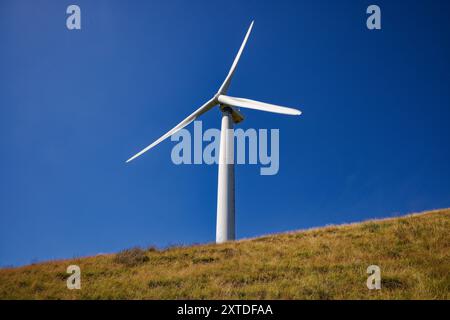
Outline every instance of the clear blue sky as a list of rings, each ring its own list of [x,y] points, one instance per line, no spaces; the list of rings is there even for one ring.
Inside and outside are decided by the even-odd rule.
[[[34,261],[113,252],[133,246],[184,244],[211,242],[215,237],[217,166],[175,166],[169,158],[174,143],[169,140],[127,166],[125,160],[169,129],[215,93],[226,75],[251,20],[255,18],[255,26],[228,94],[301,108],[304,113],[301,117],[288,117],[247,110],[241,128],[280,128],[280,170],[277,176],[260,176],[258,166],[237,166],[236,171],[237,236],[242,238],[277,232],[384,217],[435,208],[450,207],[450,37],[448,1],[166,1],[37,1],[1,0],[0,10],[0,266],[21,265]],[[82,31],[68,31],[65,25],[67,5],[77,3],[82,10]],[[369,31],[366,27],[366,7],[374,2],[382,9],[382,31]],[[204,127],[220,127],[219,111],[211,111],[202,118]]]

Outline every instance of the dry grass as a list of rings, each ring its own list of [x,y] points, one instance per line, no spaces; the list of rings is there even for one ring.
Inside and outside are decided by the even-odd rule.
[[[394,219],[367,222],[359,224],[327,227],[313,230],[268,236],[219,245],[212,244],[188,247],[176,247],[161,251],[133,249],[116,254],[43,263],[17,268],[0,270],[0,299],[321,299],[450,299],[450,210],[446,209]],[[82,290],[67,290],[66,285],[66,267],[72,263],[81,267]],[[369,291],[366,286],[366,268],[373,264],[381,266],[382,290]]]

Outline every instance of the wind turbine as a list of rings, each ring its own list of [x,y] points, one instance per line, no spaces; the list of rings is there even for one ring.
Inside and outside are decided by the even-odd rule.
[[[301,111],[294,109],[242,98],[231,97],[226,95],[240,58],[253,27],[254,20],[252,21],[228,74],[218,91],[213,97],[181,122],[154,142],[127,160],[126,163],[130,162],[191,123],[203,114],[218,105],[222,113],[218,176],[217,214],[216,237],[216,243],[221,243],[235,239],[235,192],[234,161],[229,160],[234,158],[234,145],[229,133],[233,128],[233,124],[241,122],[244,118],[236,107],[245,108],[288,115],[300,115]]]

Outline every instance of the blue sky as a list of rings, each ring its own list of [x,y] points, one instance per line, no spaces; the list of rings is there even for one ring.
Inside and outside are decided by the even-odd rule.
[[[280,170],[277,176],[260,176],[258,165],[237,166],[236,171],[236,192],[237,236],[243,238],[271,233],[392,216],[429,209],[450,207],[450,69],[448,1],[202,1],[39,1],[1,0],[0,5],[0,227],[0,266],[19,265],[37,261],[113,252],[133,246],[188,244],[215,241],[217,167],[204,165],[174,166],[169,155],[175,143],[168,140],[127,166],[124,161],[172,127],[215,93],[226,75],[251,20],[255,19],[255,25],[228,94],[301,108],[302,117],[289,117],[247,110],[241,128],[280,128]],[[66,9],[69,4],[80,5],[82,13],[82,31],[70,31],[65,27]],[[366,27],[366,7],[378,3],[382,12],[382,31],[369,31]],[[219,111],[213,110],[202,118],[204,128],[219,128]]]

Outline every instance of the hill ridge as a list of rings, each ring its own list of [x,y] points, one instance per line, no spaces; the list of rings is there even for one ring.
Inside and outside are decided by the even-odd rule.
[[[450,292],[450,209],[438,209],[409,215],[340,225],[334,225],[261,236],[218,245],[208,244],[174,247],[163,250],[153,248],[125,250],[117,254],[105,254],[88,257],[51,261],[16,268],[0,269],[0,299],[223,299],[449,299]],[[66,268],[72,264],[79,265],[81,270],[81,290],[68,290],[66,286],[67,275]],[[382,284],[381,290],[368,290],[366,283],[368,275],[366,271],[369,265],[380,265]]]

